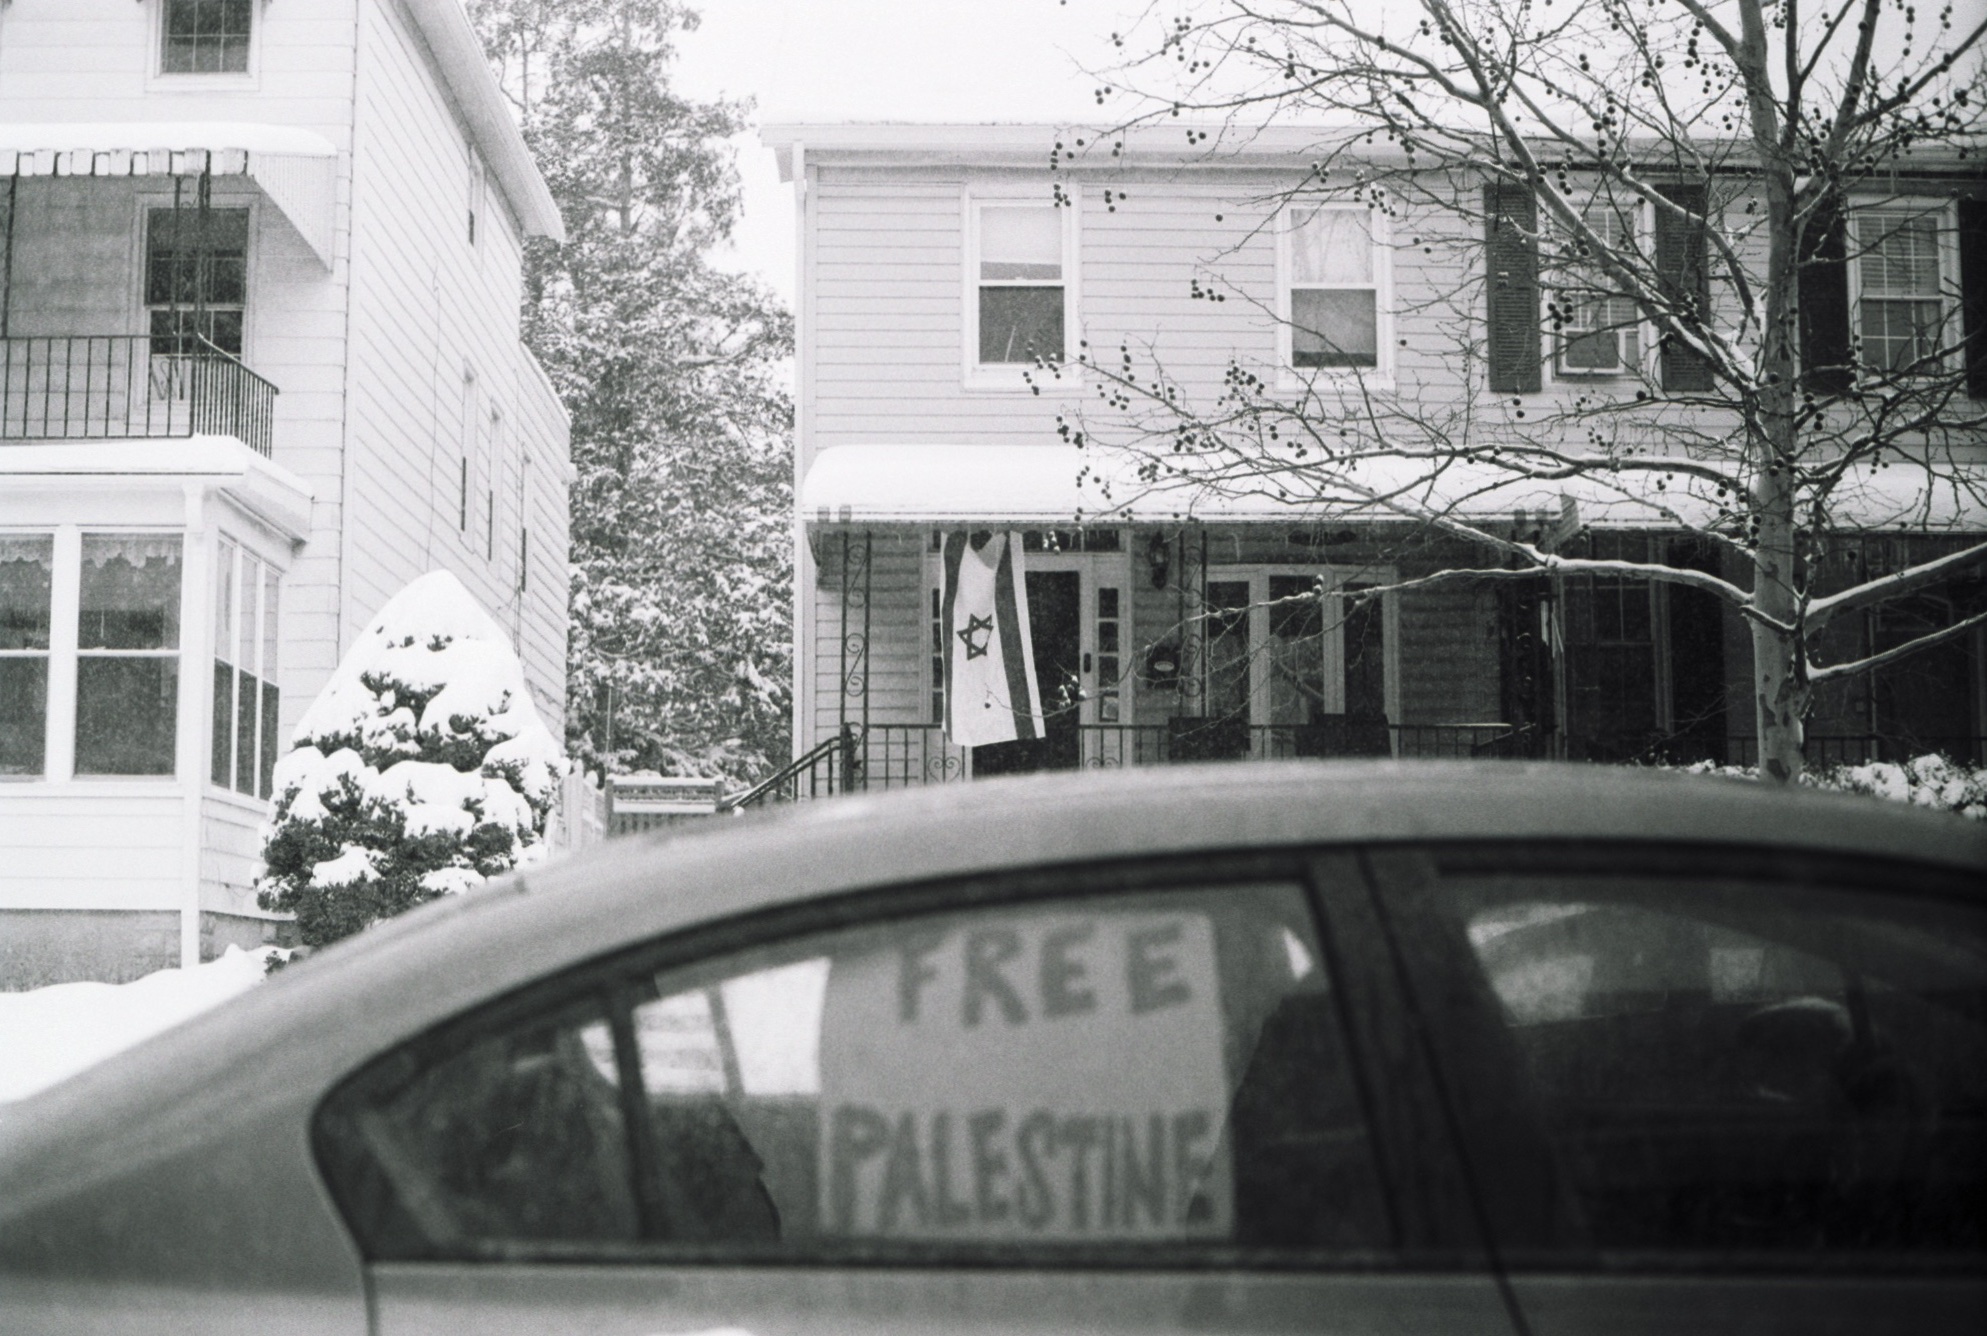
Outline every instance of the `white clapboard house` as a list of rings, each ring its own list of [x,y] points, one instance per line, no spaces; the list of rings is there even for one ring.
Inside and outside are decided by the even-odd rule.
[[[274,759],[293,724],[374,610],[419,573],[452,569],[514,635],[540,710],[558,720],[565,692],[567,425],[549,382],[519,341],[521,249],[527,236],[559,237],[562,228],[458,0],[9,0],[0,6],[0,989],[78,978],[124,978],[272,936],[252,890]]]
[[[1468,404],[1481,431],[1591,395],[1653,386],[1652,402],[1626,425],[1654,443],[1685,421],[1702,366],[1663,351],[1635,319],[1587,301],[1556,329],[1538,282],[1529,201],[1464,189],[1482,213],[1468,220],[1401,201],[1377,213],[1346,189],[1306,189],[1317,137],[1304,129],[1187,136],[1174,123],[1112,143],[1082,143],[1083,130],[1011,125],[777,125],[763,131],[798,204],[796,769],[775,786],[802,793],[926,783],[1021,769],[1147,764],[1218,757],[1359,754],[1749,760],[1755,752],[1745,628],[1708,594],[1635,580],[1447,582],[1358,603],[1344,592],[1487,558],[1483,550],[1407,529],[1358,497],[1293,504],[1269,478],[1246,494],[1150,488],[1127,461],[1094,448],[1126,424],[1081,356],[1165,376],[1207,408],[1233,373],[1331,400],[1368,389],[1431,420]],[[1903,309],[1950,329],[1987,311],[1981,172],[1932,161],[1848,222],[1868,233],[1876,261],[1818,270],[1815,316],[1844,348],[1858,335],[1866,357],[1911,355],[1885,323]],[[944,606],[947,534],[1018,534],[1042,737],[970,748],[946,724],[946,662],[963,630]],[[1840,760],[1935,749],[1979,759],[1987,694],[1977,633],[1828,694],[1811,724],[1810,754]],[[1451,473],[1458,515],[1583,554],[1667,558],[1741,572],[1652,513],[1569,483],[1473,494],[1477,474]],[[1977,486],[1904,497],[1877,477],[1863,482],[1861,566],[1952,549],[1986,528]],[[1947,587],[1842,631],[1867,647],[1968,614],[1983,597],[1977,581]],[[1683,273],[1696,240],[1644,211],[1657,259]],[[1968,328],[1973,395],[1987,394],[1987,331]],[[1943,440],[1978,484],[1979,433]],[[1082,428],[1094,445],[1080,454],[1058,430]]]

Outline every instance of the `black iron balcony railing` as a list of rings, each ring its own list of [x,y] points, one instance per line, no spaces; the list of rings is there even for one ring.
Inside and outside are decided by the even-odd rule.
[[[204,434],[232,436],[267,458],[271,453],[274,386],[208,340],[192,334],[161,339],[143,335],[9,337],[0,341],[0,440],[24,441],[180,437]]]

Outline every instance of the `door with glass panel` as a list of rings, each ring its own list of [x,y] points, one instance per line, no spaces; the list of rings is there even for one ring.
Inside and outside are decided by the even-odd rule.
[[[1174,742],[1192,742],[1197,730],[1211,749],[1228,756],[1384,755],[1391,751],[1388,724],[1394,715],[1385,602],[1352,597],[1363,587],[1390,581],[1384,573],[1362,572],[1356,577],[1327,570],[1246,569],[1220,572],[1207,580],[1204,612],[1204,724],[1174,727]]]

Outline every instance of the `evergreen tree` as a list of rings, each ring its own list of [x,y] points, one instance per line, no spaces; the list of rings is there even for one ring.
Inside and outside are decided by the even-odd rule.
[[[548,370],[572,417],[573,460],[569,747],[585,763],[606,770],[651,768],[745,779],[786,761],[789,748],[791,547],[790,403],[782,385],[793,336],[789,316],[753,281],[715,269],[709,256],[729,235],[739,212],[738,188],[728,138],[743,130],[746,107],[734,102],[693,103],[670,90],[675,35],[695,27],[695,12],[664,0],[471,0],[470,11],[567,225],[565,245],[535,242],[527,249],[524,338]]]
[[[466,889],[543,854],[542,836],[566,762],[535,709],[510,642],[451,573],[436,571],[417,580],[386,604],[359,637],[295,731],[292,747],[275,770],[276,807],[266,838],[258,902],[265,910],[294,913],[302,945],[322,946],[430,899]]]

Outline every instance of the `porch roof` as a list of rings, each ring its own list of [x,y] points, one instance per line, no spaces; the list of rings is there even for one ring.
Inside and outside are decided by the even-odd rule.
[[[1341,467],[1328,478],[1309,470],[1301,490],[1279,485],[1274,473],[1214,487],[1190,475],[1156,482],[1138,478],[1138,460],[1127,453],[1044,444],[841,444],[819,451],[802,481],[798,508],[807,525],[993,523],[1051,526],[1082,522],[1299,522],[1307,520],[1404,523],[1439,514],[1474,523],[1574,513],[1584,527],[1652,530],[1715,526],[1721,509],[1710,485],[1676,477],[1643,496],[1631,496],[1602,477],[1516,481],[1494,465],[1458,462],[1432,469],[1426,461],[1378,457]],[[1987,530],[1987,464],[1943,465],[1937,478],[1903,465],[1853,469],[1836,489],[1832,509],[1839,525],[1863,529],[1961,531]]]
[[[240,175],[249,177],[288,220],[327,269],[332,264],[337,152],[331,141],[300,127],[248,122],[0,123],[0,176],[155,176]]]

